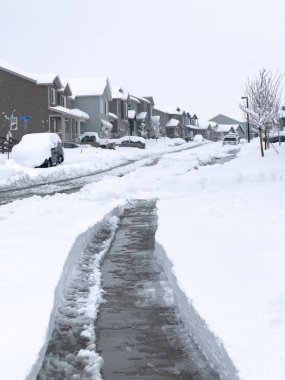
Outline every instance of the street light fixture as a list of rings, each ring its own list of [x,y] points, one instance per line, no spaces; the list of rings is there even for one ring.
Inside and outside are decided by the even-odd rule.
[[[249,120],[248,105],[249,107],[248,102],[248,98],[247,96],[244,96],[240,98],[242,99],[246,99],[246,104],[247,110],[246,115],[247,113],[247,131],[248,139],[248,143],[250,143],[250,131],[249,124]]]

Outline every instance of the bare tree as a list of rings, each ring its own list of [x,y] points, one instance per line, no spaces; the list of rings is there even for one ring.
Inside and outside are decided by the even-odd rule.
[[[262,69],[254,80],[248,80],[244,90],[245,94],[248,99],[248,107],[244,104],[240,104],[240,107],[246,116],[248,115],[250,124],[252,124],[258,128],[260,132],[260,134],[265,136],[265,141],[269,130],[275,125],[279,123],[281,104],[281,83],[284,76],[278,73],[274,74],[270,70]]]

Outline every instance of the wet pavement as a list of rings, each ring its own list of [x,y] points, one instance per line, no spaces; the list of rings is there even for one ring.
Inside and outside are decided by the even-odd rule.
[[[103,289],[105,293],[104,298],[106,302],[101,305],[96,324],[96,339],[97,351],[104,360],[102,375],[105,380],[162,380],[172,379],[195,380],[218,380],[219,376],[212,370],[197,346],[186,331],[181,321],[172,290],[162,269],[154,256],[155,233],[157,226],[156,201],[137,201],[127,207],[121,219],[121,224],[109,251],[105,257],[102,266]]]

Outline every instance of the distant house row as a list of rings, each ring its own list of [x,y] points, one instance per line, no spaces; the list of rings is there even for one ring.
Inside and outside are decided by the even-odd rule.
[[[81,134],[88,132],[97,132],[99,137],[104,127],[108,127],[111,137],[116,138],[128,135],[136,135],[146,137],[154,137],[158,130],[163,136],[184,138],[190,140],[197,134],[201,134],[206,138],[216,141],[231,131],[238,133],[240,137],[245,137],[244,124],[220,114],[205,125],[198,124],[198,116],[178,107],[170,108],[156,105],[152,96],[146,96],[142,97],[132,94],[120,87],[111,87],[108,77],[90,78],[61,78],[55,74],[39,75],[31,74],[4,61],[0,60],[0,137],[4,138],[10,130],[15,141],[19,141],[24,134],[39,132],[57,132],[64,143],[79,143]]]
[[[108,126],[111,132],[111,137],[121,137],[127,135],[136,135],[148,137],[153,137],[154,126],[159,126],[162,134],[171,137],[185,137],[190,136],[189,126],[197,126],[197,115],[191,117],[190,113],[177,108],[172,110],[166,110],[155,106],[152,96],[141,97],[130,93],[119,87],[111,87],[108,77],[92,78],[60,78],[57,74],[39,75],[29,73],[0,59],[0,137],[5,137],[9,130],[15,140],[19,141],[24,134],[49,131],[58,133],[64,142],[80,142],[80,136],[85,132],[96,132],[100,135],[103,127]]]

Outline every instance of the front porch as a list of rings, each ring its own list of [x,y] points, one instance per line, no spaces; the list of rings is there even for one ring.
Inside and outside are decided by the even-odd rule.
[[[50,110],[54,113],[49,116],[49,126],[50,132],[57,133],[60,137],[63,143],[65,142],[74,143],[80,143],[81,127],[89,118],[88,114],[80,110],[76,109],[70,109],[60,106],[55,107],[50,107]]]

